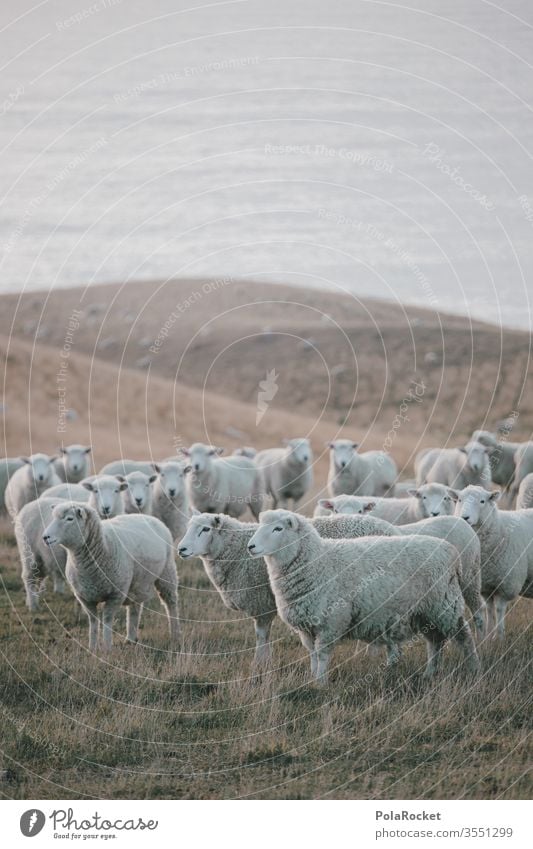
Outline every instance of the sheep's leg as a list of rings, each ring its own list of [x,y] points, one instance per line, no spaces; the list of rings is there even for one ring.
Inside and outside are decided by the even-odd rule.
[[[501,640],[503,640],[505,636],[505,616],[507,604],[507,600],[497,595],[494,600],[495,614],[497,626],[497,637]]]
[[[269,640],[270,632],[273,619],[270,617],[259,617],[254,620],[256,639],[256,646],[254,660],[254,665],[261,665],[269,662],[271,658],[271,646]]]
[[[473,620],[480,637],[484,637],[486,622],[486,606],[483,598],[478,589],[470,585],[464,589],[463,593],[465,602],[472,614]]]
[[[317,647],[315,643],[315,650],[317,658],[316,673],[316,680],[321,686],[325,686],[328,681],[328,668],[331,655],[331,651],[330,647],[320,646]]]
[[[460,627],[455,636],[455,640],[462,651],[467,668],[472,672],[477,672],[479,669],[479,661],[474,641],[470,627],[467,621],[462,616],[460,619]]]
[[[26,602],[28,609],[32,612],[37,612],[39,605],[40,589],[44,575],[39,563],[32,555],[24,559],[22,571],[22,577],[26,593]]]
[[[171,644],[177,648],[180,644],[180,628],[178,606],[178,597],[176,584],[166,580],[164,575],[155,581],[155,586],[162,604],[166,611],[168,619]],[[172,558],[172,563],[167,567],[175,571],[175,566]]]
[[[302,643],[309,653],[310,658],[310,662],[311,674],[314,679],[317,675],[317,656],[315,650],[315,643],[312,637],[308,634],[304,632],[300,632],[300,638]]]
[[[259,515],[263,508],[263,496],[259,493],[257,493],[251,497],[249,505],[251,511],[256,521],[259,521]]]
[[[126,638],[128,642],[136,643],[138,640],[138,628],[143,606],[141,603],[133,602],[127,605],[127,636]]]
[[[54,573],[53,578],[53,586],[54,592],[64,596],[66,589],[65,581],[60,574]]]
[[[396,665],[399,661],[401,657],[401,646],[397,643],[392,643],[387,646],[387,666],[390,667]]]
[[[111,648],[112,644],[113,625],[116,613],[121,603],[115,599],[108,599],[104,605],[102,619],[103,628],[102,629],[102,636],[103,646],[106,650]]]
[[[445,643],[445,638],[434,634],[430,640],[426,638],[427,654],[427,662],[423,677],[426,679],[431,679],[439,670],[442,658],[442,650]]]
[[[97,649],[99,624],[96,604],[84,602],[80,600],[81,607],[82,607],[88,618],[89,628],[89,647],[90,651],[95,652]]]
[[[494,601],[494,597],[490,597],[490,598],[486,600],[487,616],[487,636],[493,635],[494,630],[496,625],[496,618]]]

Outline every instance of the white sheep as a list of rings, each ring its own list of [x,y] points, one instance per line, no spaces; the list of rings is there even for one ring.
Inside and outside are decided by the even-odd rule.
[[[52,577],[54,591],[61,594],[65,593],[65,580],[66,550],[60,547],[50,548],[43,542],[43,529],[51,521],[53,508],[60,502],[57,498],[49,498],[43,496],[26,504],[15,517],[14,529],[22,568],[22,578],[26,593],[26,605],[32,611],[37,611],[40,599],[47,577]]]
[[[305,438],[293,438],[284,441],[286,447],[265,449],[257,453],[254,460],[255,464],[262,472],[266,493],[272,496],[274,506],[288,507],[291,500],[293,510],[311,487],[313,483],[313,453],[309,440]]]
[[[45,490],[44,495],[40,498],[52,498],[64,500],[77,501],[84,503],[89,502],[89,494],[87,491],[81,484],[63,482]]]
[[[340,495],[330,499],[320,499],[316,509],[327,512],[316,513],[316,515],[325,515],[329,512],[354,515],[368,512],[377,517],[396,525],[403,525],[419,521],[426,518],[453,514],[455,507],[456,493],[452,488],[439,484],[426,484],[418,488],[410,490],[410,498],[378,498],[358,496]]]
[[[63,502],[53,508],[51,521],[44,530],[43,539],[48,546],[62,545],[67,550],[66,577],[89,620],[89,647],[93,652],[98,646],[98,605],[103,603],[103,648],[111,648],[114,617],[121,605],[127,605],[127,641],[136,643],[138,636],[138,626],[144,602],[148,600],[155,586],[168,617],[172,644],[177,645],[179,638],[179,625],[177,603],[177,575],[170,532],[157,518],[143,515],[120,515],[103,522],[91,507],[73,502]]]
[[[54,468],[60,480],[69,483],[78,483],[90,474],[89,461],[89,455],[91,451],[91,447],[78,444],[75,444],[59,449],[62,456],[54,461]]]
[[[250,459],[254,459],[258,452],[254,447],[250,446],[243,446],[235,449],[232,453],[233,455],[238,456],[242,456],[246,457]]]
[[[153,463],[149,461],[133,460],[123,459],[125,460],[116,460],[106,464],[100,469],[99,474],[115,476],[119,475],[123,477],[133,472],[141,472],[147,475],[153,474]],[[171,459],[176,460],[176,456]]]
[[[254,620],[256,639],[254,664],[262,664],[269,660],[271,655],[269,638],[272,622],[276,615],[276,606],[270,587],[266,564],[262,558],[251,559],[248,549],[248,542],[259,527],[257,523],[241,522],[224,514],[200,513],[194,510],[185,534],[178,544],[178,555],[185,559],[194,556],[201,557],[207,575],[219,593],[223,602],[229,609],[241,611]],[[364,523],[349,516],[332,516],[325,518],[312,520],[319,533],[326,538],[343,538],[367,534]],[[381,534],[394,534],[395,528],[384,521]],[[373,520],[372,531],[379,525],[379,520]]]
[[[191,470],[187,478],[187,485],[190,502],[198,511],[213,513],[223,512],[238,519],[249,507],[256,519],[262,508],[264,496],[264,484],[261,472],[249,458],[242,456],[219,457],[224,449],[201,443],[195,443],[189,448],[180,449],[189,460]]]
[[[5,502],[8,513],[14,518],[19,511],[25,504],[39,497],[47,489],[62,482],[54,471],[54,458],[40,452],[29,457],[21,457],[24,465],[13,473],[7,485],[5,493]]]
[[[393,497],[397,473],[397,468],[393,459],[385,451],[369,451],[361,454],[357,452],[358,444],[347,439],[339,439],[328,443],[330,454],[330,464],[327,484],[328,494],[332,497],[343,494],[360,495],[368,495],[380,497]]]
[[[459,568],[457,550],[444,540],[414,536],[363,538],[348,540],[323,540],[310,521],[299,515],[283,509],[261,513],[260,526],[248,544],[251,556],[264,557],[280,618],[298,635],[310,654],[312,675],[321,683],[326,683],[330,657],[335,644],[345,637],[387,645],[390,663],[398,660],[398,644],[421,632],[424,636],[429,650],[425,676],[430,677],[437,670],[443,645],[448,638],[454,638],[462,650],[468,669],[478,671],[478,661],[474,641],[464,614],[464,602],[457,576]]]
[[[489,451],[486,446],[478,442],[469,442],[465,447],[446,449],[427,449],[419,454],[415,461],[415,470],[418,487],[426,483],[440,483],[459,490],[469,485],[490,485],[491,479],[489,456]]]
[[[154,469],[157,474],[157,478],[153,486],[151,511],[153,515],[165,524],[170,531],[174,541],[180,540],[185,533],[190,513],[185,476],[190,467],[178,462],[172,461],[154,465]]]
[[[519,445],[514,454],[514,458],[515,468],[514,475],[510,490],[510,498],[513,500],[518,497],[519,489],[523,479],[529,474],[533,473],[533,442],[526,442]]]
[[[512,483],[515,471],[515,453],[521,447],[521,443],[515,442],[510,442],[505,439],[500,439],[497,434],[482,430],[474,430],[470,440],[479,442],[487,447],[488,451],[492,482],[502,487],[507,496]]]
[[[14,458],[4,458],[0,459],[0,515],[6,513],[5,498],[5,491],[9,480],[15,471],[21,468],[24,464],[23,460],[19,457]]]
[[[490,491],[478,486],[468,486],[457,495],[456,516],[460,517],[474,528],[479,538],[481,550],[481,592],[487,603],[490,629],[496,626],[500,640],[505,636],[505,615],[507,604],[520,595],[533,598],[533,511],[528,510],[512,511],[500,511],[496,503],[500,495],[500,491]]]
[[[157,476],[152,465],[151,474],[146,474],[142,472],[138,471],[131,472],[124,477],[120,475],[116,475],[116,480],[125,485],[122,490],[124,512],[128,514],[142,513],[150,516],[152,512],[152,483],[156,480]]]
[[[533,473],[529,473],[520,482],[516,504],[516,510],[533,508]]]
[[[124,512],[124,505],[122,494],[128,487],[126,480],[119,480],[117,476],[99,474],[83,480],[81,484],[85,491],[89,493],[88,502],[91,507],[96,510],[99,515],[102,519],[112,518]],[[74,500],[85,500],[77,498]]]

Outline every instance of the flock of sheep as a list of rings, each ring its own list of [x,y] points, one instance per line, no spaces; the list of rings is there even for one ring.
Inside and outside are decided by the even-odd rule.
[[[337,642],[348,637],[386,648],[388,664],[398,660],[403,643],[421,634],[427,645],[426,677],[437,671],[445,642],[452,639],[460,649],[466,669],[474,673],[480,666],[467,610],[480,637],[490,633],[504,638],[506,606],[520,595],[533,598],[533,445],[512,443],[486,431],[476,431],[466,447],[424,450],[417,456],[413,483],[398,483],[395,461],[384,451],[359,452],[357,443],[342,438],[329,443],[330,461],[326,497],[318,500],[312,519],[295,512],[313,484],[313,454],[308,438],[289,439],[284,446],[260,451],[244,447],[224,458],[222,449],[199,442],[158,463],[118,460],[91,475],[90,448],[76,444],[62,449],[59,458],[43,454],[0,460],[0,509],[8,512],[14,522],[28,607],[35,612],[47,577],[61,594],[67,582],[88,618],[90,650],[96,650],[101,636],[103,648],[111,647],[115,614],[123,604],[127,611],[127,641],[136,642],[142,607],[155,588],[167,613],[172,646],[180,645],[176,558],[199,557],[225,605],[254,619],[256,639],[255,665],[264,665],[270,658],[270,628],[277,614],[309,651],[312,677],[325,684],[332,651]],[[240,521],[249,508],[255,522]]]

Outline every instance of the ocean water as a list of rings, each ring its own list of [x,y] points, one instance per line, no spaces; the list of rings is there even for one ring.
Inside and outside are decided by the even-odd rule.
[[[2,69],[0,107],[1,186],[0,227],[0,291],[36,290],[104,282],[184,276],[231,276],[323,287],[456,312],[526,329],[531,326],[533,215],[533,7],[528,0],[505,0],[496,5],[482,0],[414,0],[408,3],[351,0],[237,0],[207,4],[192,0],[114,0],[41,2],[3,0],[0,13]]]

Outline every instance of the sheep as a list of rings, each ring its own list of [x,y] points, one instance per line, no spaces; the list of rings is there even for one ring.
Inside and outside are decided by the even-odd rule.
[[[398,644],[417,633],[423,633],[427,643],[428,657],[425,676],[429,678],[437,671],[444,642],[453,637],[460,647],[469,670],[477,671],[479,666],[474,641],[464,614],[464,602],[458,582],[458,557],[456,549],[446,541],[415,536],[330,540],[322,539],[308,519],[285,510],[264,511],[260,516],[260,525],[247,546],[252,557],[264,557],[279,616],[300,638],[310,655],[312,676],[322,684],[326,684],[329,661],[334,645],[345,637],[387,645],[390,664],[398,660]]]
[[[518,446],[515,452],[514,457],[515,468],[514,475],[510,490],[510,496],[512,502],[518,496],[519,489],[523,479],[529,474],[533,472],[533,442],[526,442]]]
[[[78,444],[74,444],[60,449],[61,455],[54,463],[54,468],[61,481],[69,483],[78,483],[90,474],[89,461],[89,455],[91,451],[91,447]]]
[[[117,476],[99,474],[83,480],[81,484],[85,491],[90,493],[88,500],[89,506],[96,510],[102,520],[112,518],[124,512],[124,505],[122,494],[128,487],[127,480],[119,480]],[[76,497],[76,500],[85,500]]]
[[[183,455],[189,459],[191,470],[187,477],[187,486],[190,502],[198,511],[211,513],[222,512],[239,519],[248,505],[256,520],[262,508],[264,496],[264,485],[261,472],[249,458],[242,456],[232,456],[223,459],[219,457],[225,449],[195,442],[190,448],[181,448]]]
[[[80,484],[73,484],[65,482],[62,483],[45,490],[44,495],[40,498],[52,498],[64,500],[77,501],[84,503],[89,502],[89,494],[85,488]]]
[[[330,463],[327,486],[330,497],[343,494],[356,495],[368,495],[380,497],[394,497],[395,482],[397,477],[397,468],[393,459],[385,451],[369,451],[361,454],[357,452],[358,444],[347,439],[339,439],[328,443],[330,454]]]
[[[318,503],[318,510],[326,511],[316,515],[325,515],[329,512],[345,514],[362,514],[366,512],[397,525],[403,525],[419,521],[426,518],[453,514],[455,506],[456,494],[454,490],[441,484],[427,484],[415,489],[410,490],[411,495],[408,499],[400,498],[381,498],[341,495],[331,499],[321,499]]]
[[[479,442],[469,442],[466,446],[452,449],[427,449],[419,454],[415,461],[415,468],[417,485],[420,486],[426,483],[440,483],[459,490],[469,485],[477,485],[483,483],[490,486],[491,476],[489,457],[489,452],[486,446]]]
[[[271,654],[269,639],[272,622],[276,615],[276,607],[269,583],[266,564],[263,559],[251,559],[246,546],[258,528],[258,524],[241,522],[224,514],[200,513],[194,510],[185,534],[178,544],[178,555],[185,559],[194,556],[201,557],[207,575],[219,593],[223,602],[229,609],[241,611],[254,620],[256,639],[254,665],[260,665],[270,660]],[[364,522],[349,516],[333,516],[312,521],[323,537],[338,538],[365,534]],[[382,534],[394,534],[394,528],[383,522]],[[373,527],[379,524],[379,520],[374,520]]]
[[[272,448],[261,451],[255,456],[254,461],[257,467],[262,471],[266,493],[272,496],[274,507],[280,506],[287,507],[290,499],[294,510],[313,483],[313,454],[309,440],[305,438],[284,439],[285,448]]]
[[[518,490],[518,494],[516,504],[516,510],[533,508],[533,473],[530,473],[522,479]]]
[[[157,475],[152,492],[152,514],[166,525],[170,531],[174,541],[180,540],[185,533],[189,516],[189,504],[185,476],[190,467],[177,462],[167,462],[160,464],[154,464],[153,468]]]
[[[167,614],[172,645],[177,645],[179,638],[179,625],[177,603],[177,588],[178,582],[171,536],[167,528],[156,518],[143,515],[120,515],[102,522],[94,508],[74,502],[63,502],[53,508],[51,521],[43,532],[43,541],[49,546],[61,545],[67,550],[66,577],[89,621],[89,649],[95,652],[98,641],[97,605],[103,604],[103,647],[108,650],[112,644],[112,632],[115,615],[121,605],[127,605],[127,642],[136,642],[138,638],[138,626],[144,602],[150,597],[154,584]]]
[[[411,524],[397,526],[368,512],[362,514],[352,515],[335,513],[331,516],[312,520],[313,525],[322,537],[335,538],[351,538],[363,536],[404,535],[425,535],[445,539],[455,546],[460,556],[459,584],[467,606],[471,611],[476,628],[481,636],[485,632],[486,607],[481,592],[480,557],[480,546],[476,534],[468,528],[467,524],[451,514],[426,518]],[[327,525],[331,519],[337,520],[336,524]],[[454,493],[453,502],[454,507],[458,494]],[[342,525],[339,520],[345,519]]]
[[[24,465],[13,473],[7,485],[5,493],[5,502],[8,513],[13,518],[25,504],[37,498],[47,489],[62,482],[55,472],[53,463],[56,458],[40,453],[21,458]]]
[[[53,590],[62,595],[65,591],[66,552],[61,546],[51,550],[44,542],[42,537],[44,527],[51,521],[53,508],[61,501],[43,496],[26,504],[15,517],[14,530],[22,568],[22,577],[26,594],[26,606],[33,612],[38,611],[40,595],[44,589],[46,578],[51,577],[53,581]]]
[[[416,482],[413,478],[412,480],[397,481],[395,485],[394,497],[399,498],[406,498],[410,497],[409,492],[412,489],[416,488]]]
[[[254,447],[250,446],[245,446],[234,449],[232,453],[235,456],[242,456],[246,457],[250,459],[254,459],[258,452]]]
[[[470,440],[479,442],[487,447],[488,451],[492,482],[502,487],[507,496],[511,495],[509,492],[515,471],[515,452],[521,447],[520,443],[499,439],[497,434],[482,430],[474,430]]]
[[[153,472],[153,463],[149,461],[138,461],[125,459],[123,460],[116,460],[106,464],[100,469],[99,474],[104,475],[120,476],[124,477],[132,472],[141,472],[147,475],[151,475]],[[176,460],[176,456],[171,459]]]
[[[528,510],[512,511],[500,511],[497,504],[501,491],[489,491],[481,487],[472,485],[465,488],[458,495],[455,514],[473,527],[479,538],[481,550],[481,592],[487,603],[490,631],[496,625],[498,638],[503,639],[505,635],[505,614],[508,603],[520,595],[533,598],[533,511]]]
[[[156,480],[157,476],[152,466],[151,473],[149,475],[139,471],[131,472],[124,477],[120,475],[116,475],[116,479],[121,483],[126,485],[122,488],[122,493],[124,512],[128,514],[141,513],[146,515],[150,515],[152,511],[152,488],[151,484]]]
[[[19,457],[14,458],[4,458],[0,459],[0,516],[6,512],[5,499],[5,490],[9,480],[15,471],[16,471],[24,465],[23,460]]]

